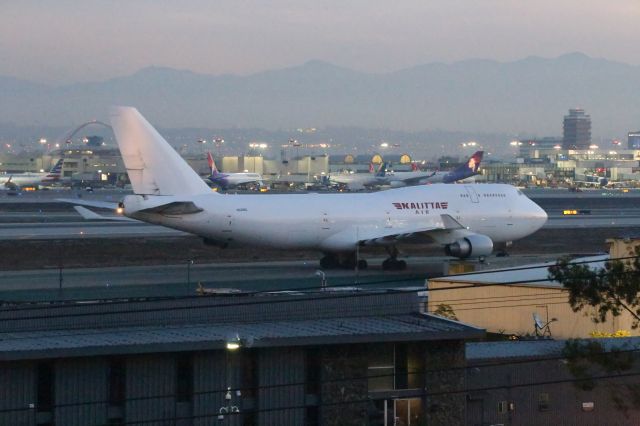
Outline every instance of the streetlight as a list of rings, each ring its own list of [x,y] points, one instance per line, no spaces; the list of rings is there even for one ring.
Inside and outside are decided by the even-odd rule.
[[[216,149],[216,153],[217,157],[220,157],[221,151],[221,147],[224,143],[225,141],[223,138],[219,137],[215,137],[213,140],[214,145],[215,143]]]
[[[191,273],[190,272],[191,267],[194,263],[194,260],[190,259],[188,259],[187,262],[187,289],[189,292],[190,288],[190,278]]]
[[[226,352],[225,373],[227,385],[230,384],[231,379],[229,366],[231,358],[230,356],[241,347],[242,340],[237,332],[234,335],[227,338],[225,348],[226,346]],[[225,415],[241,413],[238,406],[232,404],[232,394],[231,387],[227,386],[227,389],[224,399],[226,404],[219,408],[218,420],[222,421],[225,419]],[[241,397],[241,392],[238,388],[235,393],[237,398]]]
[[[321,281],[321,289],[322,291],[326,290],[327,282],[326,278],[326,274],[321,270],[317,270],[315,273],[316,276],[320,277]]]

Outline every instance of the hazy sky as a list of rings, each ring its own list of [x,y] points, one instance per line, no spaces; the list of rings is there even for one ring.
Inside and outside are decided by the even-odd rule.
[[[318,59],[364,71],[383,72],[429,62],[448,62],[472,58],[485,58],[509,61],[532,55],[551,57],[575,51],[632,64],[640,64],[640,0],[539,0],[534,2],[517,0],[403,0],[399,1],[359,0],[279,0],[257,1],[233,0],[93,0],[89,1],[43,0],[0,0],[0,74],[55,84],[99,80],[129,74],[149,65],[166,66],[212,74],[235,73],[243,74],[300,64],[311,59]]]

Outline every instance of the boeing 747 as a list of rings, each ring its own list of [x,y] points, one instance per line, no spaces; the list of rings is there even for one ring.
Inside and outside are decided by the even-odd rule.
[[[536,232],[547,220],[547,214],[515,187],[501,184],[412,186],[373,193],[341,194],[284,194],[264,195],[215,193],[144,118],[134,107],[117,107],[111,111],[112,126],[135,194],[125,197],[121,204],[127,217],[188,232],[203,237],[205,243],[221,246],[264,246],[290,250],[315,249],[325,253],[320,263],[322,268],[366,266],[366,261],[356,256],[358,246],[378,245],[385,246],[390,257],[383,262],[383,269],[403,269],[407,264],[398,258],[398,244],[429,243],[439,245],[449,255],[461,258],[487,256],[492,252],[494,243],[503,243],[519,239]]]

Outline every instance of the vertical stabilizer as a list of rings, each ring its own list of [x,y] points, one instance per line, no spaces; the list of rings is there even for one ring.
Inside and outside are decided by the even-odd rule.
[[[111,109],[111,122],[120,151],[135,194],[146,195],[193,195],[207,193],[211,193],[210,189],[198,175],[134,107],[115,107]]]
[[[216,166],[215,161],[211,153],[212,152],[207,152],[207,159],[209,167],[211,171],[211,176],[216,176],[218,173],[217,167]]]

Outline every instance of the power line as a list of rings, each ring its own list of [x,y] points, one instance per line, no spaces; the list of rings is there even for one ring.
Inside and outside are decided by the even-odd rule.
[[[302,301],[317,300],[317,297],[308,297],[304,298],[275,300],[221,304],[217,305],[204,305],[188,307],[172,307],[141,310],[137,310],[106,312],[103,314],[116,315],[127,313],[155,312],[175,310],[196,309],[216,307],[234,307],[244,305],[258,305],[266,303],[290,303]],[[19,320],[48,319],[53,318],[97,315],[93,312],[78,314],[70,314],[55,316],[5,318],[4,321],[11,320]],[[355,293],[353,294],[344,294],[324,295],[321,300],[327,300],[339,298],[370,297],[381,295],[378,293]],[[542,304],[539,302],[538,303],[476,307],[455,309],[458,311],[503,308],[529,306],[536,306]],[[446,287],[430,290],[428,291],[459,289],[464,289],[497,285],[504,285],[517,284],[527,282],[532,282],[532,280],[520,281],[505,282],[498,284],[491,284],[475,286],[468,286]],[[65,334],[56,334],[56,337],[70,337],[89,336],[103,334],[103,329],[89,332]],[[172,329],[179,329],[190,326],[183,324],[178,324],[152,328],[145,328],[145,331],[163,330]],[[422,289],[411,289],[407,290],[397,289],[393,292],[400,293],[409,293],[427,291]],[[40,336],[30,336],[14,337],[10,340],[15,341],[36,339]],[[546,304],[564,304],[569,302],[561,301],[563,302],[550,302]],[[28,331],[16,331],[12,333],[28,333]],[[369,309],[376,308],[373,305],[368,307]],[[558,298],[563,298],[566,296],[558,296]],[[634,271],[634,273],[640,273],[640,271]],[[511,302],[516,302],[519,300],[514,300]],[[441,305],[444,301],[439,301]],[[385,302],[381,302],[382,306]]]
[[[555,266],[549,262],[550,264],[513,267],[496,270],[483,270],[439,277],[437,278],[458,277],[463,277],[471,275],[478,275],[519,271],[547,268]],[[28,310],[49,309],[60,309],[69,307],[65,302],[77,303],[79,300],[65,300],[56,302],[46,301],[24,302],[30,304],[48,304],[52,306],[31,306],[24,308],[23,304],[16,306],[15,310],[22,309]],[[317,288],[305,286],[306,287],[296,287],[281,289],[270,289],[249,291],[241,293],[242,296],[260,295],[265,293],[302,291],[317,290]],[[358,283],[357,286],[364,286],[386,284],[416,280],[423,280],[427,279],[423,275],[410,276],[386,280]],[[603,262],[619,261],[639,258],[640,256],[624,256],[626,257],[610,258],[606,260],[600,259],[596,259],[573,262],[570,265],[578,265]],[[177,300],[182,300],[194,298],[200,298],[203,296],[167,296],[165,297],[159,297],[145,298],[144,301],[149,302],[157,302]],[[96,302],[96,304],[102,303],[117,304],[125,304],[130,302],[133,298],[127,297],[119,299],[109,299],[106,301]],[[353,287],[353,283],[331,285],[330,288]],[[500,285],[497,283],[491,285]]]
[[[394,371],[393,373],[361,376],[354,376],[324,380],[281,383],[271,385],[232,387],[228,387],[212,390],[193,392],[192,397],[221,393],[226,393],[229,389],[233,392],[238,390],[243,391],[251,390],[256,391],[306,385],[311,384],[320,385],[330,383],[335,383],[373,379],[378,378],[395,377],[399,374]],[[402,370],[408,376],[422,374],[438,373],[474,369],[501,367],[512,365],[531,364],[568,359],[571,356],[555,356],[551,357],[542,357],[534,359],[522,359],[505,362],[485,363],[477,365],[418,370]],[[51,408],[68,408],[88,405],[107,404],[112,401],[108,400],[102,400],[86,401],[74,403],[54,404]],[[640,349],[617,349],[606,352],[590,354],[594,358],[619,356],[623,354],[640,352]],[[141,397],[130,397],[119,400],[120,403],[124,401],[141,401],[176,397],[177,393],[173,393]],[[34,408],[25,407],[19,408],[0,409],[0,414],[5,413],[32,410]],[[474,389],[467,390],[429,393],[429,395],[444,394],[468,391],[485,390],[484,389]],[[515,387],[513,386],[498,386],[495,388]],[[640,372],[631,374],[640,376]]]
[[[105,314],[118,314],[175,311],[177,310],[240,306],[266,304],[299,302],[317,299],[318,297],[303,297],[276,300],[246,301],[233,303],[211,304],[205,304],[191,307],[179,306],[173,306],[157,308],[123,310],[115,312],[105,312]],[[548,278],[543,279],[512,281],[507,282],[480,284],[472,283],[465,285],[446,287],[431,289],[426,288],[418,290],[411,289],[407,290],[399,289],[391,289],[395,292],[402,292],[439,291],[471,288],[522,284],[538,282],[547,282]],[[3,321],[10,321],[74,317],[83,317],[95,315],[95,312],[77,312],[75,313],[67,313],[55,316],[51,315],[46,315],[26,317],[4,318]],[[369,293],[335,294],[328,294],[320,290],[316,292],[323,295],[322,300],[371,296],[373,295]],[[285,291],[287,290],[272,291],[263,290],[239,294],[239,298],[254,295],[260,295]],[[200,298],[203,296],[189,296],[185,298],[167,299],[172,301]],[[359,283],[359,286],[380,284],[380,282]],[[55,308],[69,308],[69,305],[54,305]],[[581,263],[588,263],[601,262],[601,260],[582,261]],[[29,308],[17,308],[9,311],[31,310]],[[640,271],[629,271],[628,274],[638,274]],[[631,257],[617,258],[620,259],[638,258],[638,256]],[[535,268],[548,267],[554,265],[546,265],[544,266],[536,266]],[[352,287],[352,285],[345,285],[335,287]],[[44,309],[37,306],[36,310]],[[495,273],[495,271],[487,272],[488,273]],[[83,306],[90,306],[88,303]],[[166,298],[160,301],[166,301]],[[396,282],[401,280],[391,281]]]

